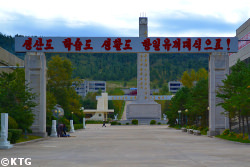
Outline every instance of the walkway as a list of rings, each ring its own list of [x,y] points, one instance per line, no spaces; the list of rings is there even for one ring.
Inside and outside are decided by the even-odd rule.
[[[87,129],[83,130],[79,130],[72,135],[76,137],[64,138],[50,138],[47,140],[27,144],[17,145],[12,149],[8,150],[0,150],[0,159],[4,157],[11,158],[31,158],[32,166],[51,167],[137,167],[223,167],[236,167],[234,166],[246,167],[250,167],[250,145],[239,144],[214,138],[210,138],[205,136],[197,136],[189,135],[180,131],[168,128],[164,125],[160,126],[108,126],[102,129],[101,125],[87,125]]]

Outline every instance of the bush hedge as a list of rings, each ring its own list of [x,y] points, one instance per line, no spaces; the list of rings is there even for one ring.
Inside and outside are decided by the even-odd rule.
[[[22,130],[20,129],[10,129],[7,131],[12,133],[12,136],[10,140],[11,144],[15,144],[18,139],[20,138],[22,134]]]
[[[10,141],[12,137],[12,133],[10,132],[8,132],[8,139],[6,140]]]
[[[79,129],[83,129],[83,124],[74,124],[74,128],[75,130]]]
[[[118,122],[117,121],[113,121],[112,120],[111,125],[118,125]]]
[[[18,129],[18,125],[15,119],[9,116],[8,117],[8,129]]]
[[[130,122],[134,125],[138,125],[138,120],[134,119]]]
[[[103,124],[103,121],[99,120],[87,120],[86,119],[85,124]],[[107,121],[106,123],[108,123]]]
[[[51,128],[53,127],[50,126],[46,126],[46,131],[48,134],[49,137],[51,133]]]
[[[156,120],[151,120],[150,123],[150,125],[156,125]]]

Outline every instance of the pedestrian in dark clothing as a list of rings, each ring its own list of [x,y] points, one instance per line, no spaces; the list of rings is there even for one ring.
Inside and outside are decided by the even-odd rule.
[[[63,124],[59,124],[57,128],[57,136],[59,137],[63,137],[62,132],[63,134]]]
[[[105,122],[104,120],[103,123],[102,127],[106,127]]]

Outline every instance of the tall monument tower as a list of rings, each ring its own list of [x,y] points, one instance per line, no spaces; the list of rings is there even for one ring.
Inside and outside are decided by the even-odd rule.
[[[135,101],[130,104],[128,104],[126,112],[127,118],[128,119],[161,119],[161,105],[153,101],[150,97],[150,69],[149,54],[147,53],[137,53],[137,97],[136,101]],[[148,18],[146,17],[140,17],[139,20],[139,37],[148,37]]]

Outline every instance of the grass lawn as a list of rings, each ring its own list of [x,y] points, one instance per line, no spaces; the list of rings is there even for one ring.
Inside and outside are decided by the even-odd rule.
[[[24,135],[21,135],[20,139],[18,139],[16,143],[18,143],[32,140],[41,138],[43,138],[39,136],[27,135],[27,137],[26,139]]]
[[[236,136],[232,136],[228,137],[230,136],[220,135],[216,135],[218,136],[214,136],[216,137],[227,140],[234,141],[242,143],[250,143],[250,140],[248,139],[245,140],[236,138]]]
[[[106,84],[107,91],[108,91],[115,88],[125,88],[137,87],[137,80],[135,79],[133,79],[129,81],[126,81],[126,86],[124,87],[124,85],[125,81],[106,81],[107,85]]]

